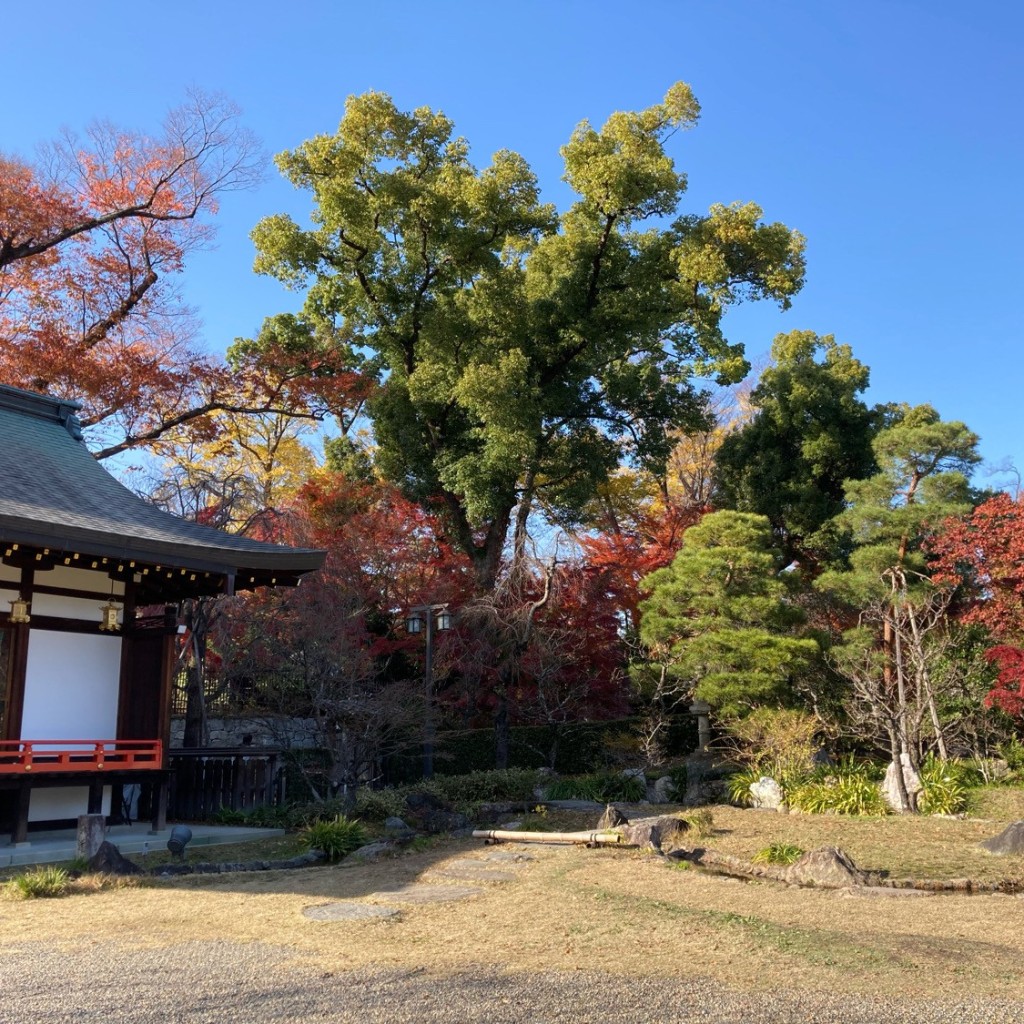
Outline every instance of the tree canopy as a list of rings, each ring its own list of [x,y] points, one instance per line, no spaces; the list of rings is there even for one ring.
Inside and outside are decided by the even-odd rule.
[[[880,417],[858,397],[868,386],[869,370],[853,356],[849,346],[837,344],[832,335],[819,336],[809,331],[795,331],[775,337],[771,351],[772,365],[764,371],[749,400],[757,411],[752,420],[725,437],[716,455],[717,500],[725,507],[766,515],[791,555],[800,555],[819,529],[843,509],[845,483],[870,475],[875,466],[871,442]]]
[[[741,715],[757,705],[782,703],[791,696],[790,676],[814,658],[819,648],[814,640],[794,636],[794,629],[803,619],[800,609],[786,599],[790,589],[790,575],[784,572],[767,517],[730,511],[711,513],[686,532],[682,547],[671,565],[652,574],[644,583],[651,595],[642,604],[641,636],[656,660],[668,664],[671,673],[724,715]]]
[[[403,113],[381,92],[350,97],[337,133],[316,137],[276,159],[284,175],[314,198],[311,228],[278,214],[255,227],[256,268],[295,288],[308,288],[304,316],[312,323],[329,325],[381,380],[369,404],[380,470],[409,493],[438,509],[484,583],[493,583],[515,508],[518,537],[538,495],[554,517],[571,522],[599,484],[622,462],[661,470],[672,446],[671,429],[704,422],[704,401],[691,382],[695,374],[733,381],[747,368],[740,347],[724,339],[721,317],[730,305],[744,298],[769,298],[786,307],[803,282],[803,238],[780,223],[766,224],[754,203],[713,207],[705,216],[677,211],[687,181],[664,148],[671,134],[695,125],[700,109],[689,87],[680,82],[659,103],[643,111],[614,113],[600,130],[583,121],[562,150],[566,179],[578,198],[564,214],[541,202],[538,181],[522,156],[502,149],[482,171],[470,162],[468,144],[443,114],[425,107]]]

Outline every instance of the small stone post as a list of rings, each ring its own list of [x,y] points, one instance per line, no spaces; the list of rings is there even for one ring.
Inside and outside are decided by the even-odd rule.
[[[86,859],[91,859],[105,840],[105,816],[101,814],[87,814],[78,816],[76,850],[77,856]]]
[[[700,755],[706,755],[711,736],[709,715],[711,710],[710,704],[696,699],[690,707],[690,713],[697,718],[698,730],[698,747],[696,753]]]

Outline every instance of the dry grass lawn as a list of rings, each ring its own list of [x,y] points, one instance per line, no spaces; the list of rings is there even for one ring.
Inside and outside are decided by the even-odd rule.
[[[63,899],[0,903],[0,956],[6,943],[39,941],[71,947],[100,942],[169,947],[187,940],[260,941],[291,947],[297,960],[332,970],[369,966],[416,966],[445,971],[477,964],[524,971],[590,969],[628,975],[711,976],[741,988],[762,986],[766,972],[785,987],[913,996],[1024,995],[1024,900],[1008,896],[859,896],[714,877],[634,851],[537,846],[521,847],[534,859],[515,868],[515,882],[483,885],[481,894],[459,902],[404,906],[398,918],[364,922],[312,922],[301,915],[304,907],[342,899],[384,903],[379,893],[418,881],[447,884],[437,871],[450,859],[485,856],[490,849],[473,840],[441,841],[422,851],[375,864],[224,876],[191,876],[147,887],[93,892]],[[745,857],[771,842],[793,842],[806,848],[828,843],[844,846],[859,866],[889,871],[893,876],[982,877],[1024,876],[1024,865],[974,852],[977,839],[994,834],[1024,806],[1002,806],[1005,821],[987,823],[922,819],[848,820],[829,817],[785,816],[715,807],[716,834],[707,845]]]

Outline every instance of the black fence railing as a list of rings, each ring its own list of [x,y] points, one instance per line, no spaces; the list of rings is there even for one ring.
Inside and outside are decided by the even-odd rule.
[[[283,763],[280,750],[246,747],[232,748],[209,748],[177,749],[169,752],[170,780],[168,798],[168,816],[174,819],[195,821],[211,819],[221,810],[246,811],[259,807],[278,806],[285,800]]]

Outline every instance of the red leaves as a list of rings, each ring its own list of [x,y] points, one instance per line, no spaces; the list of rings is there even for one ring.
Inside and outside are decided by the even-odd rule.
[[[978,506],[968,518],[948,523],[940,534],[929,544],[935,582],[963,586],[968,592],[968,606],[963,619],[985,626],[996,639],[1015,641],[1024,639],[1024,504],[1002,493]]]
[[[996,684],[985,698],[986,706],[999,708],[1010,716],[1017,717],[1024,715],[1024,651],[1016,647],[1001,645],[986,651],[986,658],[997,666],[999,671]]]

